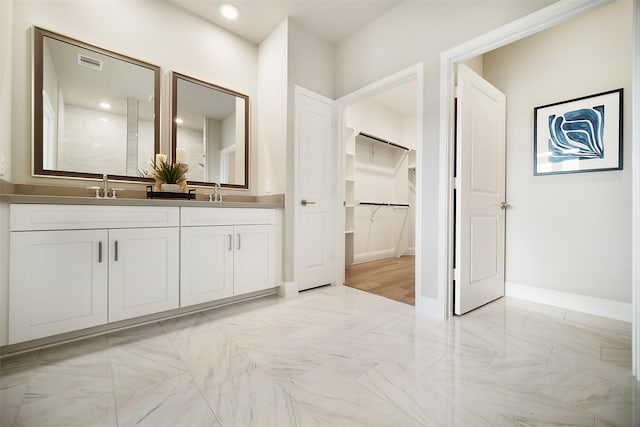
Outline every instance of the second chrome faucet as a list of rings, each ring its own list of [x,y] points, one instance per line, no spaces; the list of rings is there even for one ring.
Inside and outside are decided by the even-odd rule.
[[[213,188],[213,193],[209,194],[209,201],[212,202],[222,202],[222,195],[220,192],[221,187],[219,183],[214,183]]]

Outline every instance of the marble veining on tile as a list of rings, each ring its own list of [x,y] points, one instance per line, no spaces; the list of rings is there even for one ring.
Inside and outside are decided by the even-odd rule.
[[[640,425],[640,387],[631,374],[631,326],[627,323],[508,298],[501,299],[463,316],[439,322],[416,313],[413,307],[344,286],[317,289],[286,300],[272,296],[0,359],[0,422],[2,426],[211,426],[215,427],[452,426],[504,426],[511,427],[552,426],[627,427]]]

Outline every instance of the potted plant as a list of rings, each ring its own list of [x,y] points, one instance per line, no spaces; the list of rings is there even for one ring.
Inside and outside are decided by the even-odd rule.
[[[151,169],[149,175],[156,180],[156,190],[176,192],[187,192],[187,187],[185,174],[188,170],[188,165],[180,162],[172,163],[167,160],[161,159],[150,162]]]

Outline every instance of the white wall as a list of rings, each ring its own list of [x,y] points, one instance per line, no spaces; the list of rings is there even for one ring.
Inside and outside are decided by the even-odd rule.
[[[257,94],[257,76],[258,50],[257,46],[165,2],[150,2],[142,0],[133,0],[124,2],[48,1],[25,1],[13,2],[13,81],[14,95],[12,149],[13,182],[20,183],[60,185],[60,179],[31,177],[31,95],[32,37],[30,28],[34,25],[107,49],[158,65],[162,68],[161,106],[161,151],[168,154],[170,137],[169,102],[170,97],[168,72],[175,71],[247,94],[250,98],[251,110]],[[257,144],[255,118],[251,112],[250,149],[250,189],[254,191],[256,182],[255,159]],[[86,186],[86,182],[65,179],[65,185]]]
[[[285,193],[286,187],[286,153],[287,131],[287,84],[288,20],[284,20],[260,45],[259,48],[257,78],[259,91],[257,112],[258,132],[258,138],[261,142],[257,152],[257,170],[258,180],[257,195]]]
[[[10,160],[11,148],[12,89],[12,40],[13,18],[13,2],[9,1],[2,1],[0,4],[0,156],[6,156],[4,174],[0,176],[0,180],[9,181],[11,176],[11,164]]]
[[[631,303],[631,119],[631,26],[632,2],[619,1],[572,20],[566,23],[484,55],[484,77],[507,95],[507,200],[514,207],[507,213],[506,248],[506,282]],[[539,106],[623,87],[625,92],[624,115],[624,170],[561,175],[533,176],[533,108]]]
[[[295,19],[289,19],[288,59],[290,91],[293,85],[298,85],[332,99],[334,98],[334,47],[330,44],[309,32],[303,27],[296,23]]]
[[[12,51],[13,2],[3,1],[0,5],[0,156],[6,156],[5,171],[0,180],[10,181],[11,169],[10,155],[11,147],[12,87],[11,81],[12,73],[11,63]],[[9,243],[8,204],[0,202],[0,306],[4,308],[0,310],[0,345],[7,343],[8,319],[8,312],[5,308],[8,300],[8,275]]]
[[[355,130],[356,134],[360,132],[364,132],[386,140],[394,142],[401,145],[405,145],[404,138],[403,116],[381,104],[374,101],[365,100],[347,107],[344,113],[344,122],[346,126]]]
[[[415,260],[422,265],[422,296],[435,299],[438,294],[437,281],[438,233],[444,231],[438,229],[438,166],[440,53],[448,49],[530,13],[550,3],[546,1],[444,2],[413,2],[400,3],[344,41],[336,46],[335,95],[340,97],[422,61],[425,69],[424,94],[424,140],[417,142],[422,145],[423,182],[419,185],[424,208],[420,220],[423,224],[420,239],[423,245],[421,258]]]

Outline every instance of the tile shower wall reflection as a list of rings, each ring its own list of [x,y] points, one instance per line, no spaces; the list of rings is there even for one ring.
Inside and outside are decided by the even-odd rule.
[[[127,120],[126,116],[69,105],[64,105],[64,115],[60,117],[63,124],[59,128],[63,131],[59,136],[57,157],[58,161],[57,169],[70,171],[93,172],[106,173],[112,175],[136,175],[136,171],[127,174]],[[153,122],[146,120],[140,120],[138,124],[137,170],[148,169],[148,161],[153,158]]]
[[[185,149],[186,156],[184,160],[188,165],[189,169],[186,174],[187,179],[191,181],[204,181],[204,149],[203,132],[200,130],[195,130],[182,127],[177,128],[178,137],[180,144],[179,148]]]

